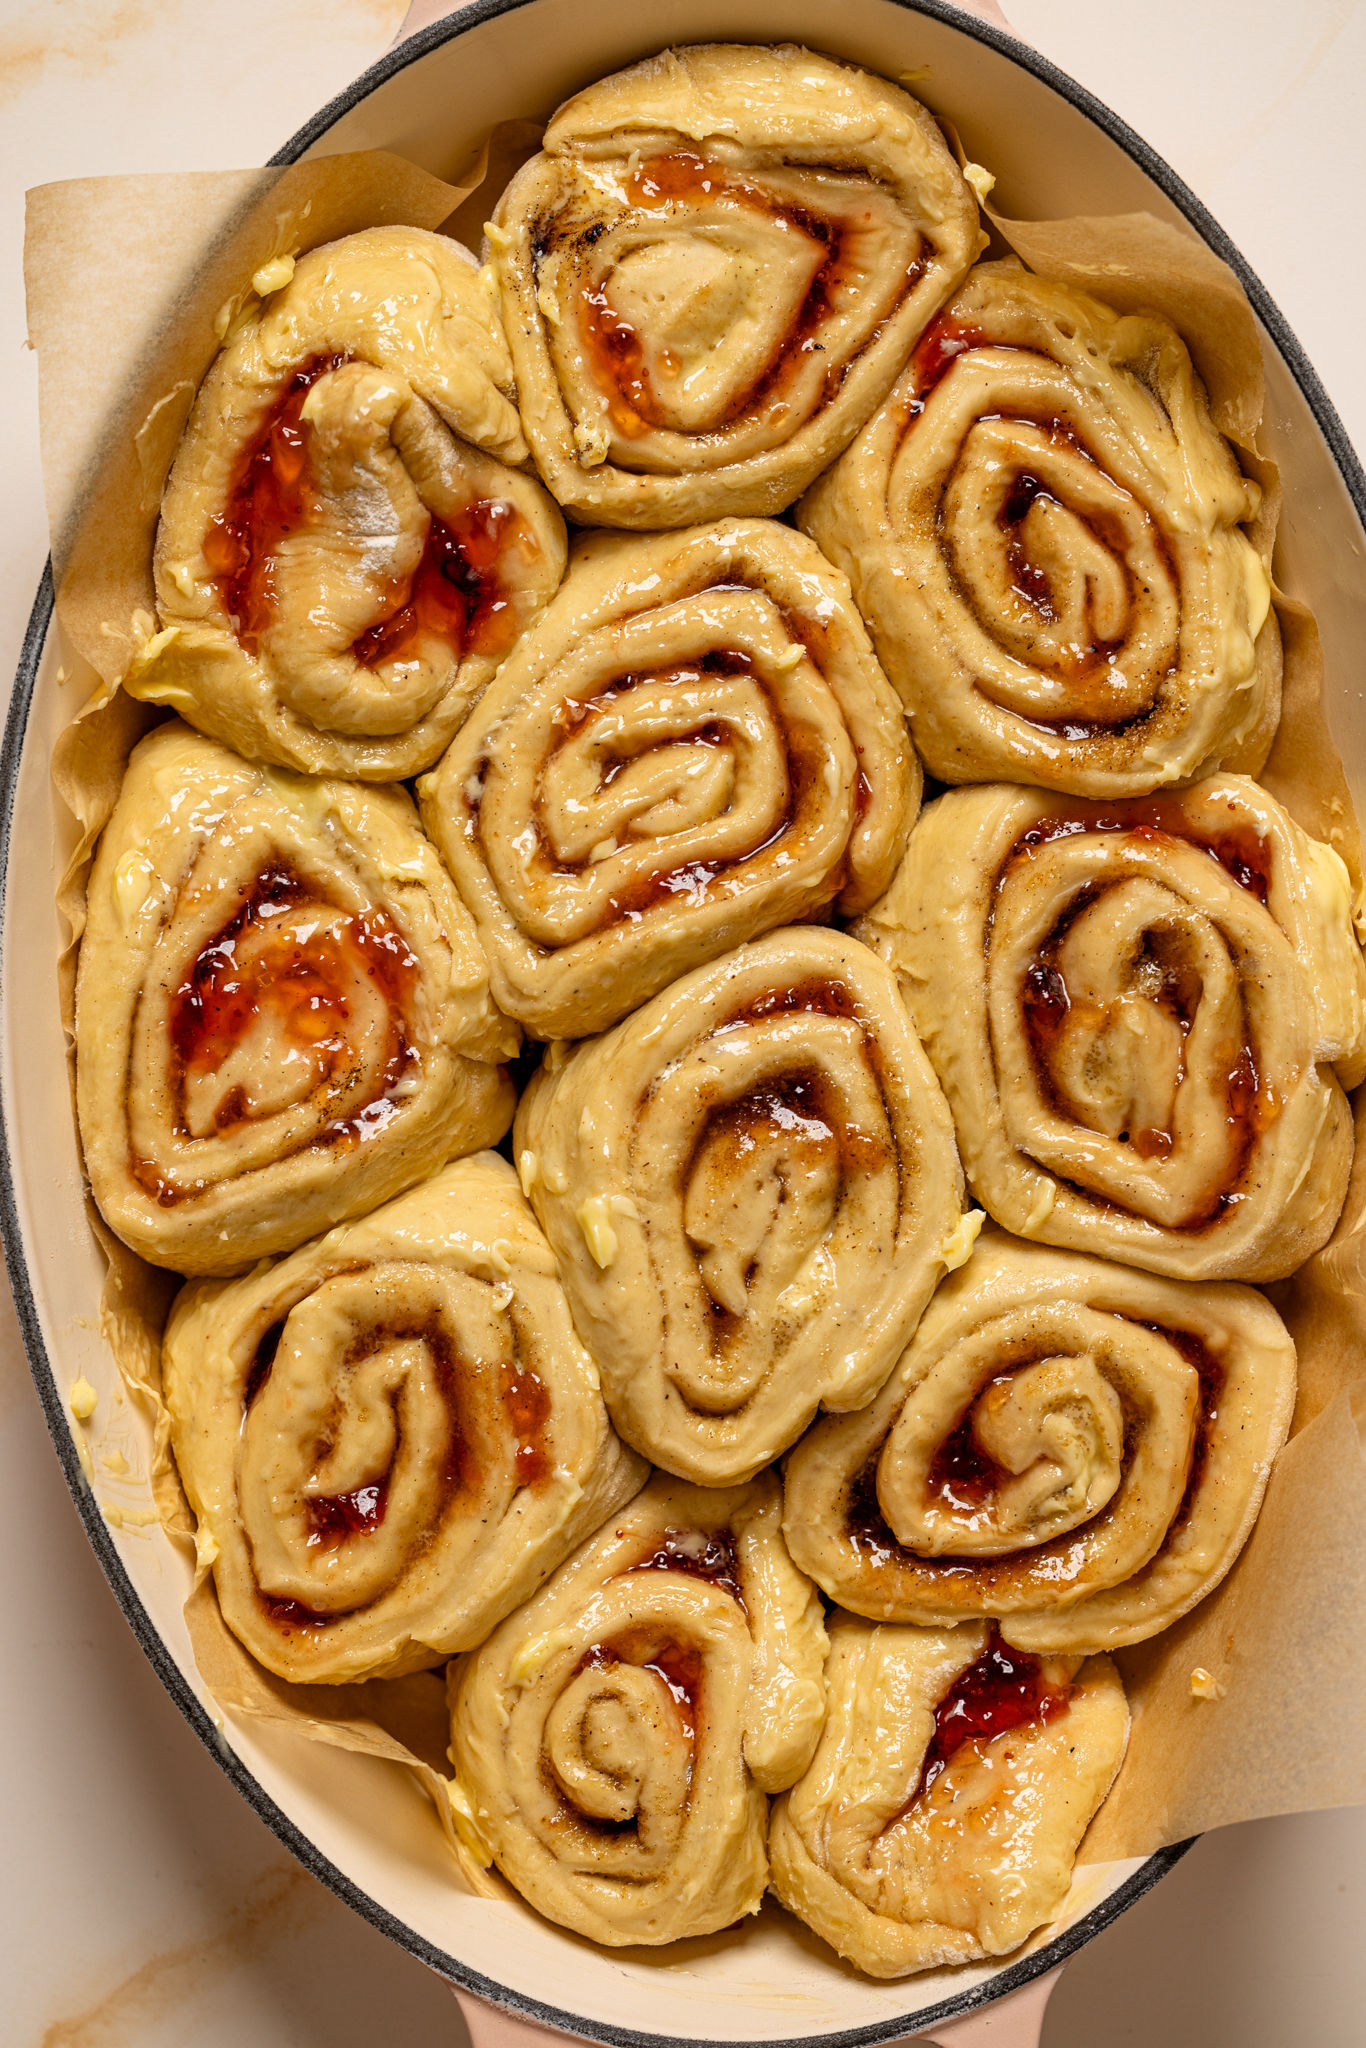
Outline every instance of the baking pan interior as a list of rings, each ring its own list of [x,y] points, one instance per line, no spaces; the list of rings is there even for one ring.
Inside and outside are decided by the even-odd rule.
[[[49,590],[40,591],[0,767],[6,833],[0,1031],[3,1035],[4,1215],[7,1255],[35,1374],[77,1503],[110,1582],[163,1681],[254,1806],[303,1861],[367,1917],[454,1980],[516,2009],[604,2041],[885,2041],[997,1995],[1059,1961],[1168,1868],[1176,1853],[1081,1869],[1063,1918],[1003,1967],[936,1973],[889,1985],[865,1980],[772,1903],[742,1929],[665,1948],[604,1953],[519,1907],[465,1897],[426,1799],[398,1767],[323,1747],[242,1720],[225,1724],[196,1675],[181,1611],[187,1567],[157,1528],[113,1531],[81,1471],[64,1397],[84,1373],[148,1470],[149,1433],[117,1396],[117,1373],[97,1328],[103,1268],[86,1216],[52,971],[62,939],[52,897],[72,833],[47,777],[52,743],[77,706],[78,681],[62,685]],[[1269,386],[1263,449],[1280,464],[1286,492],[1277,559],[1279,581],[1316,610],[1328,660],[1328,715],[1359,809],[1366,798],[1366,749],[1353,677],[1366,632],[1362,477],[1316,380],[1258,284],[1172,173],[1095,101],[1022,46],[945,8],[866,0],[636,0],[485,0],[386,59],[296,136],[276,161],[374,147],[391,149],[446,178],[460,175],[493,122],[546,115],[575,88],[671,43],[714,39],[804,42],[906,82],[933,110],[953,117],[970,155],[997,175],[994,200],[1005,214],[1032,217],[1145,211],[1196,227],[1242,273],[1262,322]]]

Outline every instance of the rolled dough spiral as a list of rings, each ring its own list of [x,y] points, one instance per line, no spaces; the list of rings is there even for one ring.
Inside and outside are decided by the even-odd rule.
[[[981,240],[975,201],[927,110],[894,85],[805,49],[714,44],[668,51],[589,87],[561,107],[546,130],[542,149],[502,196],[488,231],[529,439],[548,487],[581,523],[665,529],[723,515],[781,511],[840,450],[890,388],[923,327],[965,273]]]
[[[481,931],[500,1004],[538,1037],[579,1037],[605,1029],[681,973],[763,931],[835,904],[848,915],[872,903],[891,877],[919,798],[920,773],[898,704],[878,666],[844,579],[806,538],[775,522],[746,519],[655,537],[596,535],[579,544],[562,590],[504,667],[439,767],[421,783],[424,819]]]
[[[552,1256],[505,1162],[487,1152],[455,1164],[371,1215],[239,1280],[191,1282],[176,1300],[165,1339],[162,1372],[178,1469],[199,1522],[199,1554],[210,1557],[224,1619],[261,1664],[295,1682],[333,1684],[424,1669],[476,1644],[643,1483],[648,1468],[615,1439],[598,1390],[596,1369],[574,1334]]]
[[[1077,1847],[1123,1761],[1129,1717],[1122,1685],[1109,1657],[1035,1659],[1006,1651],[980,1626],[934,1629],[876,1626],[838,1612],[831,1621],[827,1721],[812,1769],[773,1811],[770,1840],[774,1888],[780,1900],[856,1966],[880,1979],[972,1963],[1007,1953],[1056,1915],[1068,1893]]]
[[[1174,795],[1100,806],[1007,786],[950,792],[924,814],[893,887],[859,929],[901,973],[910,1011],[951,1105],[968,1182],[992,1217],[1022,1237],[1099,1253],[1178,1278],[1281,1279],[1327,1241],[1345,1196],[1352,1149],[1352,1122],[1343,1091],[1366,1073],[1366,968],[1352,928],[1349,875],[1335,851],[1307,836],[1271,796],[1243,777],[1219,776]]]
[[[513,1143],[527,1190],[559,1257],[577,1325],[602,1369],[605,1395],[619,1430],[658,1465],[707,1486],[745,1480],[794,1442],[820,1405],[841,1411],[865,1404],[898,1358],[939,1275],[961,1237],[961,1180],[947,1107],[915,1038],[894,977],[867,947],[834,931],[805,926],[772,933],[684,977],[607,1035],[545,1061],[520,1103]]]
[[[714,1931],[759,1908],[767,1881],[765,1794],[792,1785],[809,1763],[825,1712],[821,1672],[827,1646],[820,1601],[789,1559],[780,1531],[781,1488],[771,1473],[743,1488],[699,1489],[658,1476],[463,1666],[454,1705],[452,1754],[460,1784],[501,1872],[548,1918],[609,1947],[663,1942]]]
[[[134,661],[124,686],[250,756],[309,772],[395,782],[432,765],[516,638],[557,587],[565,562],[564,523],[543,489],[512,465],[526,460],[505,338],[469,253],[441,234],[399,227],[370,229],[303,255],[287,281],[245,313],[203,383],[165,490],[154,558],[160,631]]]
[[[187,1274],[230,1274],[375,1206],[453,1157],[495,1142],[511,1121],[515,1095],[502,1063],[516,1053],[518,1034],[490,1001],[487,966],[470,923],[404,792],[264,770],[172,720],[136,748],[91,873],[76,998],[77,1103],[85,1161],[96,1200],[109,1226],[142,1257]]]
[[[1132,796],[1225,768],[1256,774],[1266,759],[1280,712],[1281,653],[1266,560],[1245,531],[1262,499],[1215,428],[1184,342],[1162,318],[1117,315],[1098,301],[1003,262],[980,265],[923,337],[902,380],[844,457],[802,502],[798,520],[849,575],[889,676],[905,701],[917,746],[931,772],[946,782],[1019,781],[1093,798]]]
[[[1090,1652],[1147,1639],[1176,1620],[1222,1580],[1250,1534],[1294,1405],[1296,1360],[1292,1341],[1273,1308],[1253,1289],[1229,1282],[1194,1286],[985,1231],[967,1264],[941,1284],[904,1358],[877,1400],[859,1414],[821,1421],[792,1453],[787,1472],[787,1530],[793,1555],[832,1598],[868,1617],[930,1626],[995,1616],[1008,1643],[1032,1652]]]

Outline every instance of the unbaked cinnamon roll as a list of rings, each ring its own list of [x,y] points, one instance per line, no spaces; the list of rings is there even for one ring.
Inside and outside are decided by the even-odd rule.
[[[603,1030],[686,970],[763,931],[836,905],[847,915],[871,904],[891,877],[919,798],[920,774],[899,706],[878,665],[843,578],[802,535],[770,521],[730,521],[659,537],[591,536],[577,547],[563,589],[505,666],[441,764],[421,785],[424,817],[481,932],[500,1005],[538,1037],[578,1037]]]
[[[514,1143],[524,1183],[558,1257],[578,1328],[601,1368],[606,1399],[619,1431],[658,1465],[703,1485],[746,1480],[796,1440],[819,1406],[844,1411],[867,1403],[899,1356],[944,1265],[967,1250],[961,1212],[962,1182],[947,1107],[911,1027],[894,976],[864,945],[833,931],[805,926],[769,934],[678,981],[609,1034],[546,1060],[520,1102]]]
[[[780,511],[831,461],[888,391],[924,326],[965,273],[981,242],[976,203],[927,110],[888,82],[805,49],[711,44],[666,52],[589,87],[558,109],[538,154],[507,187],[488,230],[528,436],[549,489],[583,523],[665,529],[721,515]]]
[[[988,1230],[965,1265],[941,1284],[901,1364],[875,1402],[859,1414],[820,1421],[788,1462],[786,1528],[793,1557],[840,1604],[875,1619],[934,1626],[994,1616],[1010,1645],[1037,1653],[1101,1651],[1146,1639],[1181,1617],[1220,1582],[1251,1532],[1295,1402],[1295,1350],[1281,1319],[1261,1295],[1235,1282],[1192,1286],[1079,1255],[1042,1249]]]
[[[1335,851],[1309,838],[1266,791],[1240,777],[1210,778],[1185,793],[1102,806],[1006,787],[949,792],[924,814],[894,885],[860,930],[900,972],[912,1015],[951,1105],[969,1185],[991,1216],[1020,1236],[1111,1256],[1173,1277],[1272,1280],[1289,1274],[1328,1239],[1343,1202],[1354,1141],[1344,1092],[1366,1074],[1366,969],[1352,929],[1349,875]]]
[[[1057,1914],[1066,1897],[1080,1840],[1118,1772],[1127,1742],[1129,1715],[1121,1682],[1109,1657],[1039,1659],[1008,1650],[980,1624],[941,1629],[878,1627],[839,1613],[831,1622],[827,1720],[812,1768],[773,1811],[770,1840],[774,1888],[780,1900],[858,1968],[883,1979],[1005,1955]]]
[[[470,256],[456,242],[427,230],[374,228],[304,254],[284,282],[257,275],[268,295],[243,314],[201,388],[166,488],[154,556],[160,631],[134,660],[124,685],[133,695],[169,706],[245,755],[310,772],[395,782],[433,764],[517,637],[559,584],[565,557],[563,521],[540,485],[510,466],[526,459],[505,337]]]
[[[1116,314],[1089,296],[1028,274],[1014,262],[981,265],[923,336],[903,379],[852,447],[802,504],[798,519],[847,573],[930,772],[950,783],[1011,780],[1096,798],[1136,795],[1227,767],[1255,774],[1265,761],[1279,716],[1281,657],[1266,562],[1244,530],[1262,501],[1214,425],[1184,342],[1164,319]]]
[[[515,1054],[519,1035],[489,999],[487,967],[470,923],[405,794],[255,767],[173,721],[158,728],[136,749],[91,874],[76,1001],[77,1100],[86,1167],[101,1214],[121,1239],[149,1261],[189,1274],[230,1274],[375,1206],[453,1157],[495,1142],[511,1121],[515,1094],[501,1062]]]
[[[767,1883],[765,1794],[791,1786],[810,1762],[825,1711],[821,1675],[827,1645],[820,1602],[788,1557],[780,1530],[781,1490],[771,1474],[743,1488],[698,1489],[657,1477],[464,1665],[454,1702],[452,1755],[459,1783],[498,1868],[545,1917],[612,1948],[706,1934],[758,1909]]]
[[[641,1486],[648,1469],[614,1438],[598,1389],[596,1370],[573,1330],[553,1258],[504,1160],[489,1152],[458,1163],[369,1216],[239,1280],[191,1282],[176,1299],[163,1345],[162,1374],[174,1453],[228,1625],[262,1665],[296,1683],[334,1683],[413,1672],[475,1645]]]

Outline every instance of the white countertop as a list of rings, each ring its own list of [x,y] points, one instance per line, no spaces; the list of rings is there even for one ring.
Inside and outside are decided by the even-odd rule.
[[[238,1797],[165,1695],[118,1611],[85,1540],[49,1442],[7,1297],[0,1300],[0,1414],[5,1482],[0,1494],[0,1640],[7,1645],[1,1706],[0,1809],[4,1816],[1,2039],[7,2048],[429,2048],[466,2039],[447,1988],[304,1874]],[[37,363],[24,349],[20,263],[23,190],[44,181],[110,172],[217,168],[258,163],[395,39],[406,0],[0,0],[0,263],[0,340],[9,368],[0,390],[6,460],[0,574],[0,675],[11,675],[47,548],[36,424]],[[1151,0],[1143,11],[1089,0],[1005,0],[1019,32],[1121,113],[1194,186],[1269,288],[1318,369],[1358,449],[1366,452],[1366,390],[1359,372],[1366,303],[1359,206],[1366,205],[1366,0]],[[1045,2022],[1044,2048],[1357,2048],[1366,2032],[1366,1813],[1360,1810],[1251,1824],[1204,1839],[1168,1879],[1070,1964]]]

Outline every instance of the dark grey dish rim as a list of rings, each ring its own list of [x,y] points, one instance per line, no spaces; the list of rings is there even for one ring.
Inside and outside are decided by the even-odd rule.
[[[272,1799],[218,1732],[173,1659],[132,1584],[77,1458],[42,1333],[26,1262],[9,1139],[0,1102],[0,1234],[24,1343],[57,1455],[95,1555],[138,1642],[178,1709],[246,1801],[300,1863],[366,1920],[448,1981],[527,2021],[622,2048],[676,2048],[683,2037],[640,2032],[593,2021],[510,1990],[436,1947],[388,1912],[324,1856]],[[997,26],[939,0],[889,0],[893,4],[933,19],[994,50],[1033,75],[1106,134],[1152,179],[1201,237],[1233,270],[1312,411],[1366,530],[1366,474],[1316,373],[1268,292],[1215,220],[1169,165],[1105,105],[1044,57]],[[1157,1851],[1110,1896],[1066,1932],[988,1981],[909,2017],[918,2034],[997,2000],[1066,1962],[1165,1875],[1193,1844],[1188,1841]],[[457,15],[430,25],[387,54],[320,110],[270,160],[271,167],[294,164],[345,115],[391,77],[466,31],[536,0],[475,0]],[[23,745],[40,662],[55,607],[50,563],[34,599],[0,751],[0,931],[3,927],[13,811]],[[905,2038],[906,2016],[875,2025],[773,2042],[710,2042],[707,2048],[864,2048]]]

